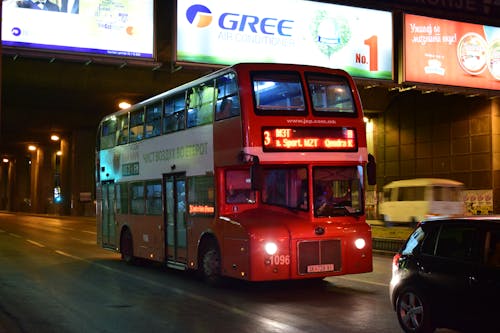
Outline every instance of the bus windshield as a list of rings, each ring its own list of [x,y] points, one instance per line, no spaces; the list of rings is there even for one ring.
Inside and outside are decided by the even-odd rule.
[[[257,112],[273,111],[298,112],[302,112],[306,111],[303,91],[299,74],[292,72],[279,73],[273,72],[258,72],[253,75],[253,85],[255,104]]]
[[[343,77],[331,75],[315,74],[307,74],[307,80],[312,100],[313,110],[317,115],[328,115],[328,113],[332,113],[335,115],[343,115],[356,116],[356,111],[354,105],[353,98],[350,86],[347,80]]]
[[[264,203],[293,209],[306,210],[308,209],[308,192],[307,188],[308,180],[306,167],[296,167],[280,168],[268,167],[263,170],[264,185],[262,188],[262,199]]]
[[[314,207],[314,212],[316,217],[341,216],[352,214],[359,214],[363,212],[362,192],[362,168],[358,166],[352,166],[348,167],[317,167],[313,169]]]

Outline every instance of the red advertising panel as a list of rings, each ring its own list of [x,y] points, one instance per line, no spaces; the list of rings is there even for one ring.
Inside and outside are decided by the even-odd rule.
[[[405,14],[404,27],[404,55],[405,81],[449,85],[496,90],[500,90],[500,28],[433,18],[413,15]]]

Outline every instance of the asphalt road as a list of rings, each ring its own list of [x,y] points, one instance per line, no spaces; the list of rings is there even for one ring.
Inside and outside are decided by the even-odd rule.
[[[159,264],[147,263],[131,266],[121,261],[118,254],[101,249],[96,244],[95,222],[91,219],[43,217],[0,213],[0,333],[91,332],[236,332],[312,332],[317,333],[402,332],[388,301],[388,285],[391,272],[391,256],[374,256],[374,271],[370,273],[329,278],[319,282],[295,282],[249,283],[232,281],[223,288],[211,288],[195,278],[192,274],[168,269]]]

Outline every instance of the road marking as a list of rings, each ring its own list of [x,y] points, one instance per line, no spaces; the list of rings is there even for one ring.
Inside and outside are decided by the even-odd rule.
[[[132,279],[138,280],[142,282],[148,283],[158,288],[166,289],[177,294],[188,297],[195,300],[206,303],[210,305],[215,306],[227,312],[231,312],[238,315],[246,317],[252,320],[260,322],[265,325],[270,326],[270,329],[276,332],[291,332],[302,333],[303,330],[285,323],[243,310],[234,307],[234,306],[221,303],[200,295],[195,294],[172,286],[165,286],[164,284],[145,278],[121,271],[102,264],[96,263],[81,257],[75,256],[59,250],[54,251],[60,255],[64,256],[93,265],[98,267]]]
[[[28,239],[26,241],[29,243],[39,247],[43,247],[42,248],[46,246],[38,242]]]
[[[9,233],[9,235],[14,237],[17,238],[21,238],[23,237],[17,234],[11,233]]]
[[[92,263],[91,262],[85,259],[80,257],[74,256],[63,251],[57,250],[55,250],[55,254],[56,253],[63,256],[68,257],[72,259],[73,259],[86,262],[88,263]]]
[[[83,231],[81,232],[88,233],[94,235],[96,235],[96,232],[90,231],[81,230]]]

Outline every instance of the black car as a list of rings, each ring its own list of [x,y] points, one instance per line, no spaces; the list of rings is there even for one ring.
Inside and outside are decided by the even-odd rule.
[[[500,332],[500,216],[491,216],[479,217],[446,218],[427,220],[420,223],[393,259],[390,298],[400,324],[405,332],[433,332],[435,328],[450,328],[464,332]]]

